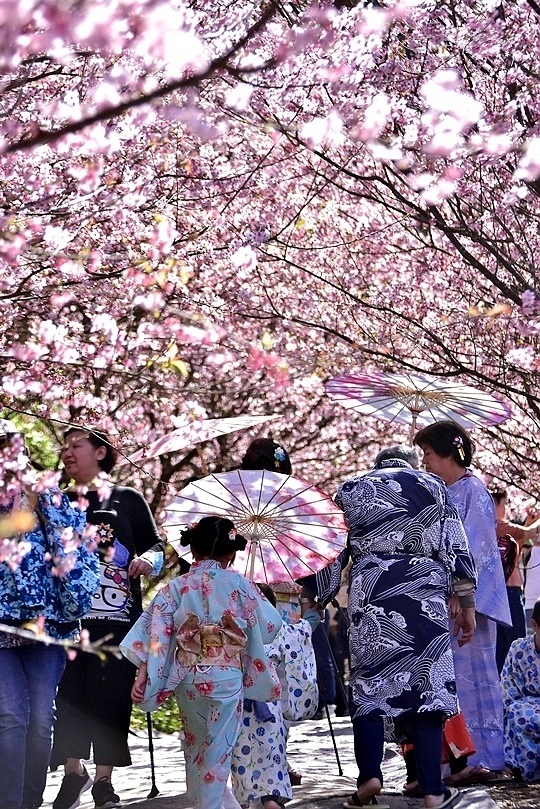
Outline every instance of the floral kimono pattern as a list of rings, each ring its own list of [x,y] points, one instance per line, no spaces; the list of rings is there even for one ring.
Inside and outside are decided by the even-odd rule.
[[[504,750],[506,765],[518,769],[524,782],[537,781],[540,777],[540,652],[536,649],[534,634],[513,642],[508,653],[501,675],[504,703]]]
[[[189,795],[198,809],[214,809],[221,806],[230,769],[231,754],[240,729],[244,696],[266,701],[280,699],[281,689],[277,676],[267,661],[264,644],[272,641],[282,624],[279,614],[252,583],[236,572],[223,569],[216,561],[206,560],[193,564],[189,572],[171,581],[155,598],[130,631],[120,646],[122,653],[137,665],[144,661],[149,668],[142,710],[155,710],[174,690],[185,730],[186,748],[186,777]]]
[[[39,494],[39,520],[34,528],[23,536],[30,546],[28,553],[23,556],[19,566],[12,570],[5,563],[0,565],[0,590],[2,594],[2,603],[0,607],[0,621],[5,620],[25,622],[44,616],[46,632],[54,638],[76,637],[80,629],[79,621],[90,609],[94,594],[99,587],[98,557],[84,539],[86,520],[84,512],[72,506],[65,494],[53,489]],[[63,570],[59,576],[56,566]]]

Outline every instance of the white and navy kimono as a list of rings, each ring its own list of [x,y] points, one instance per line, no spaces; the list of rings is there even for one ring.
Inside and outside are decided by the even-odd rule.
[[[338,491],[335,502],[343,509],[349,528],[348,549],[335,564],[316,576],[320,599],[326,603],[337,590],[341,569],[350,555],[352,563],[349,579],[349,600],[352,713],[356,715],[378,713],[395,720],[408,712],[438,711],[451,716],[458,710],[454,669],[450,640],[447,602],[455,579],[475,580],[475,569],[464,530],[455,507],[450,504],[444,483],[436,476],[412,468],[405,461],[395,460],[382,462],[381,467],[356,476],[345,482]]]

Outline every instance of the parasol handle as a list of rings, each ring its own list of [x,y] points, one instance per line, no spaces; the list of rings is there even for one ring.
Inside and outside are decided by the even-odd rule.
[[[196,450],[201,463],[202,470],[204,475],[206,476],[210,473],[209,472],[202,450],[199,444],[196,445]]]
[[[415,434],[417,430],[417,414],[414,412],[412,412],[412,420],[409,437],[409,443],[412,448],[413,445],[413,439]]]
[[[259,537],[256,532],[251,535],[250,539],[249,564],[248,566],[249,568],[248,578],[253,582],[257,546],[259,541]]]

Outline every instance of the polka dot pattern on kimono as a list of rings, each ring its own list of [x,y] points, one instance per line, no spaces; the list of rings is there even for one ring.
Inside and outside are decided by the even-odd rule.
[[[505,705],[504,734],[504,744],[505,760],[509,766],[518,770],[526,783],[540,779],[540,759],[538,752],[540,741],[540,654],[535,648],[534,636],[530,636],[514,641],[511,646],[501,674],[501,680]]]

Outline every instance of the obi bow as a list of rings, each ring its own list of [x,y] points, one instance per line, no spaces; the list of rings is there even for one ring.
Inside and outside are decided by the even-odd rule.
[[[220,623],[202,623],[197,615],[191,614],[176,632],[177,652],[177,657],[184,666],[205,665],[233,665],[237,664],[240,652],[245,648],[247,636],[230,615],[224,615]]]

